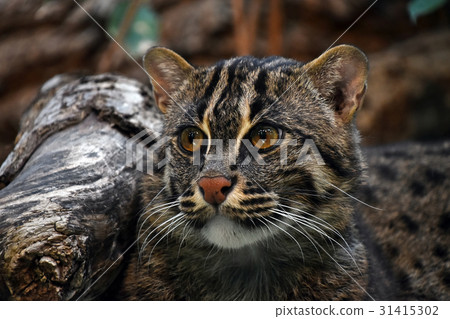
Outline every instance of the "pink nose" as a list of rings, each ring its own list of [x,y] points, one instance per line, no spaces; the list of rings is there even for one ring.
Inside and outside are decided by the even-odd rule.
[[[198,182],[198,184],[203,193],[205,201],[213,205],[215,204],[219,204],[225,201],[226,197],[230,190],[232,184],[230,180],[223,176],[217,177],[202,177]]]

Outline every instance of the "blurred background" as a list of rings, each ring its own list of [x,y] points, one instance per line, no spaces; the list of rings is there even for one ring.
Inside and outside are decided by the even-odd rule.
[[[147,77],[137,64],[148,47],[157,44],[171,48],[195,65],[207,65],[221,59],[237,55],[252,55],[257,56],[280,55],[308,62],[319,55],[339,38],[335,44],[353,44],[367,53],[370,62],[369,89],[364,105],[358,114],[357,123],[366,146],[406,140],[434,140],[450,137],[450,0],[379,0],[346,32],[362,13],[373,4],[374,0],[159,0],[111,1],[35,0],[0,0],[0,164],[12,149],[21,114],[33,99],[44,82],[56,74],[72,72],[87,74],[115,72],[147,82]],[[103,30],[111,34],[135,60],[122,51]]]

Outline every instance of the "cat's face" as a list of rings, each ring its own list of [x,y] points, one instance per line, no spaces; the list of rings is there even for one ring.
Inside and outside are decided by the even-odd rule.
[[[360,171],[359,154],[351,121],[353,114],[360,105],[364,94],[367,68],[365,56],[355,48],[346,46],[333,49],[307,65],[295,61],[276,57],[260,60],[248,57],[226,60],[208,68],[194,68],[170,50],[160,48],[150,49],[145,58],[145,65],[152,79],[157,103],[166,116],[165,134],[169,139],[167,145],[169,157],[164,173],[167,194],[175,203],[169,214],[183,218],[196,234],[206,242],[221,248],[238,248],[271,239],[278,233],[290,233],[286,230],[310,213],[327,222],[345,221],[349,216],[331,216],[327,213],[341,196],[341,191],[349,192],[358,179]]]

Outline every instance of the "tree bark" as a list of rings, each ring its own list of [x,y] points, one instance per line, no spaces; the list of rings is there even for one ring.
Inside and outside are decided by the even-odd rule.
[[[38,97],[23,117],[20,132],[14,149],[0,168],[0,300],[56,300],[93,299],[105,291],[113,281],[121,268],[124,254],[133,243],[136,192],[138,181],[143,173],[130,166],[127,160],[133,154],[127,153],[129,138],[145,129],[153,141],[162,127],[161,116],[154,106],[151,89],[135,81],[123,77],[106,74],[79,78],[68,75],[57,76],[44,84]]]

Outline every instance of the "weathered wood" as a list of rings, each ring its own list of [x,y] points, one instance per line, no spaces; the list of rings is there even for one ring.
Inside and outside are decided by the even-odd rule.
[[[160,114],[154,109],[151,89],[135,81],[114,75],[101,75],[76,79],[69,76],[56,77],[45,84],[40,95],[23,119],[18,141],[13,151],[0,168],[0,182],[4,188],[0,190],[0,299],[43,300],[91,299],[104,292],[120,269],[123,254],[132,242],[136,186],[142,173],[126,164],[127,151],[126,144],[130,137],[145,129],[152,135],[161,129]]]

